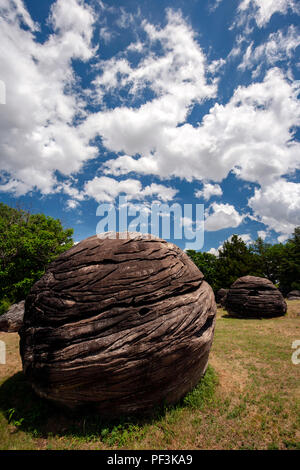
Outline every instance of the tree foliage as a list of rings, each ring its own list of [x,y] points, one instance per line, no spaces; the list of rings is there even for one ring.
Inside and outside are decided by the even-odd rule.
[[[194,250],[187,250],[187,253],[196,265],[204,275],[205,279],[211,286],[215,290],[217,286],[215,285],[216,281],[216,262],[217,258],[215,255],[205,252],[197,252]]]
[[[280,285],[284,293],[288,292],[295,289],[300,290],[300,227],[296,227],[293,236],[289,239],[285,245],[285,255],[281,263],[280,280]]]
[[[10,207],[0,202],[0,301],[5,303],[18,301],[25,298],[31,287],[43,274],[47,265],[52,261],[60,254],[71,247],[73,243],[72,237],[73,229],[64,229],[60,221],[43,214],[31,214],[26,211]]]
[[[251,247],[252,252],[253,252],[262,277],[265,277],[272,281],[275,285],[279,285],[282,278],[283,272],[283,265],[284,259],[286,255],[286,246],[280,243],[274,245],[266,243],[260,238],[258,238]]]
[[[217,260],[217,270],[216,274],[217,280],[217,288],[229,288],[234,281],[238,278],[247,275],[261,275],[255,262],[255,258],[251,250],[241,238],[236,235],[233,235],[230,240],[225,241],[222,247],[219,251],[219,256]]]

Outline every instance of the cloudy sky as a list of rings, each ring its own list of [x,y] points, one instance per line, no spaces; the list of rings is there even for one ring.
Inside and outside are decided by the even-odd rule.
[[[96,210],[100,203],[116,203],[120,194],[126,194],[129,201],[147,209],[153,201],[184,204],[205,204],[205,242],[203,250],[213,252],[235,232],[248,242],[260,236],[270,242],[285,241],[300,222],[300,130],[299,78],[300,70],[300,4],[298,0],[106,0],[22,0],[0,0],[0,198],[2,202],[60,218],[66,227],[74,227],[76,242],[95,233],[98,220]],[[175,242],[184,249],[184,242]],[[192,222],[186,217],[185,224]]]

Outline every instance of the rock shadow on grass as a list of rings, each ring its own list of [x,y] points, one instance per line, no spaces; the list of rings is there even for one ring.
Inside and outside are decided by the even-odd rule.
[[[18,372],[0,384],[0,410],[7,420],[8,425],[15,426],[15,432],[22,431],[30,434],[35,438],[42,438],[46,439],[53,436],[62,437],[71,437],[80,438],[84,441],[101,441],[107,445],[125,445],[127,440],[142,438],[147,431],[147,425],[151,425],[164,418],[168,412],[180,411],[184,408],[201,409],[212,402],[218,381],[217,375],[212,367],[208,366],[207,371],[195,388],[184,397],[175,405],[169,405],[164,404],[154,409],[149,414],[140,415],[120,416],[111,420],[98,415],[92,407],[84,407],[75,412],[58,406],[50,401],[39,397],[27,382],[23,372]]]

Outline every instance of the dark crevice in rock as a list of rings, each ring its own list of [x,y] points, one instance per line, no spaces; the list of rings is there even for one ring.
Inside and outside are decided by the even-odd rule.
[[[150,309],[145,307],[143,307],[138,311],[140,312],[138,312],[140,316],[144,316],[148,314],[150,311]]]
[[[177,291],[173,291],[161,296],[154,300],[155,296],[155,293],[145,294],[145,297],[138,300],[134,297],[129,297],[128,302],[124,301],[116,301],[104,307],[103,307],[99,301],[81,300],[80,305],[86,308],[85,315],[82,311],[78,316],[72,316],[71,312],[66,314],[66,317],[59,317],[53,318],[52,315],[48,322],[45,315],[41,320],[41,324],[46,327],[49,324],[55,325],[56,327],[70,324],[77,320],[81,319],[90,318],[92,322],[94,316],[99,316],[107,312],[111,311],[115,308],[127,310],[132,307],[137,308],[145,306],[151,306],[153,311],[155,311],[155,304],[166,300],[169,298],[174,298],[178,296],[191,294],[198,289],[203,281],[201,279],[198,284],[189,285],[189,284],[180,286]],[[44,306],[55,315],[57,311],[57,308],[51,307],[48,303],[44,303]],[[92,312],[90,303],[94,303],[97,305],[97,309],[93,308]],[[51,293],[50,291],[49,296],[50,298]]]
[[[196,336],[199,337],[201,337],[205,331],[209,329],[213,325],[215,316],[209,316],[206,321],[204,325],[196,332]]]

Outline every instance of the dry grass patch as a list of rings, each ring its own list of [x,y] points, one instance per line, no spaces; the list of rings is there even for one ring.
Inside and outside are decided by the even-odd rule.
[[[295,318],[300,317],[300,300],[289,300],[288,302],[287,300],[288,308],[288,317],[291,318]]]

